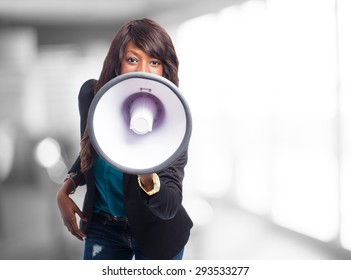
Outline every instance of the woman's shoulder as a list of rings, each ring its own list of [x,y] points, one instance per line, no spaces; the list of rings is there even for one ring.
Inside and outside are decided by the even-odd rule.
[[[97,81],[94,79],[89,79],[83,83],[80,89],[78,97],[78,102],[80,110],[84,110],[84,108],[89,107],[94,97],[95,85]]]
[[[79,92],[79,100],[89,97],[93,97],[94,95],[94,90],[97,80],[93,79],[88,79],[90,80],[85,81],[82,85]]]
[[[94,90],[96,82],[96,80],[92,79],[85,81],[82,85],[79,92],[78,100],[78,104],[81,121],[81,137],[83,136],[84,130],[86,126],[86,123],[88,115],[89,108],[92,101],[94,97]]]

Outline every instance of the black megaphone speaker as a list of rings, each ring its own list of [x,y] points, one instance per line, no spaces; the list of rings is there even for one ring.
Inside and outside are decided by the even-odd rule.
[[[164,77],[154,74],[143,72],[132,72],[117,76],[104,85],[96,94],[90,106],[88,117],[88,129],[91,142],[97,153],[112,166],[126,173],[133,174],[142,174],[153,173],[165,168],[173,163],[187,147],[190,139],[192,128],[192,121],[190,109],[185,99],[180,92],[177,86]]]

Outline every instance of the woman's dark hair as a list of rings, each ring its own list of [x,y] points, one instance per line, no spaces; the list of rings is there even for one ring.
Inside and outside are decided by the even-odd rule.
[[[141,19],[139,20],[134,20],[124,23],[116,34],[111,44],[103,65],[101,73],[94,90],[95,95],[103,85],[120,74],[121,64],[126,46],[130,42],[145,52],[148,56],[159,59],[162,63],[163,67],[163,76],[178,86],[179,85],[178,70],[179,63],[174,46],[170,37],[163,27],[154,21],[149,19]],[[81,167],[82,171],[85,171],[91,168],[93,164],[93,156],[95,152],[90,141],[87,128],[85,128],[81,143],[81,153],[80,151]]]

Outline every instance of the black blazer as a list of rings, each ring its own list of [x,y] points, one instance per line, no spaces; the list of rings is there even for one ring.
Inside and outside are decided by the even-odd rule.
[[[184,176],[184,168],[187,163],[187,149],[173,164],[164,170],[158,172],[161,184],[161,188],[159,192],[149,197],[139,186],[136,175],[124,174],[123,183],[124,196],[123,200],[126,213],[133,233],[143,253],[152,259],[169,259],[178,254],[188,241],[193,224],[191,219],[182,205],[182,183]],[[92,170],[82,173],[80,169],[80,158],[78,157],[69,172],[74,172],[78,171],[78,175],[75,180],[77,185],[86,185],[87,189],[83,205],[83,212],[87,217],[87,222],[81,221],[80,226],[82,231],[86,233],[92,214],[92,209],[95,192],[95,182]],[[80,89],[79,97],[80,127],[82,136],[87,123],[87,118],[90,104],[94,96],[94,88],[96,81],[92,79],[85,82]]]

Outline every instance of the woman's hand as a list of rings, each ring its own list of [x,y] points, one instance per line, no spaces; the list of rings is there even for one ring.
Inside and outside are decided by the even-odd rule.
[[[153,174],[145,174],[141,175],[138,175],[145,191],[149,191],[153,189],[154,187],[153,178]]]
[[[67,228],[70,233],[80,240],[85,240],[85,234],[79,229],[76,217],[76,213],[82,220],[86,221],[86,218],[74,201],[69,197],[69,193],[71,193],[66,190],[70,189],[69,179],[60,189],[57,195],[57,201],[58,205],[64,224]]]

